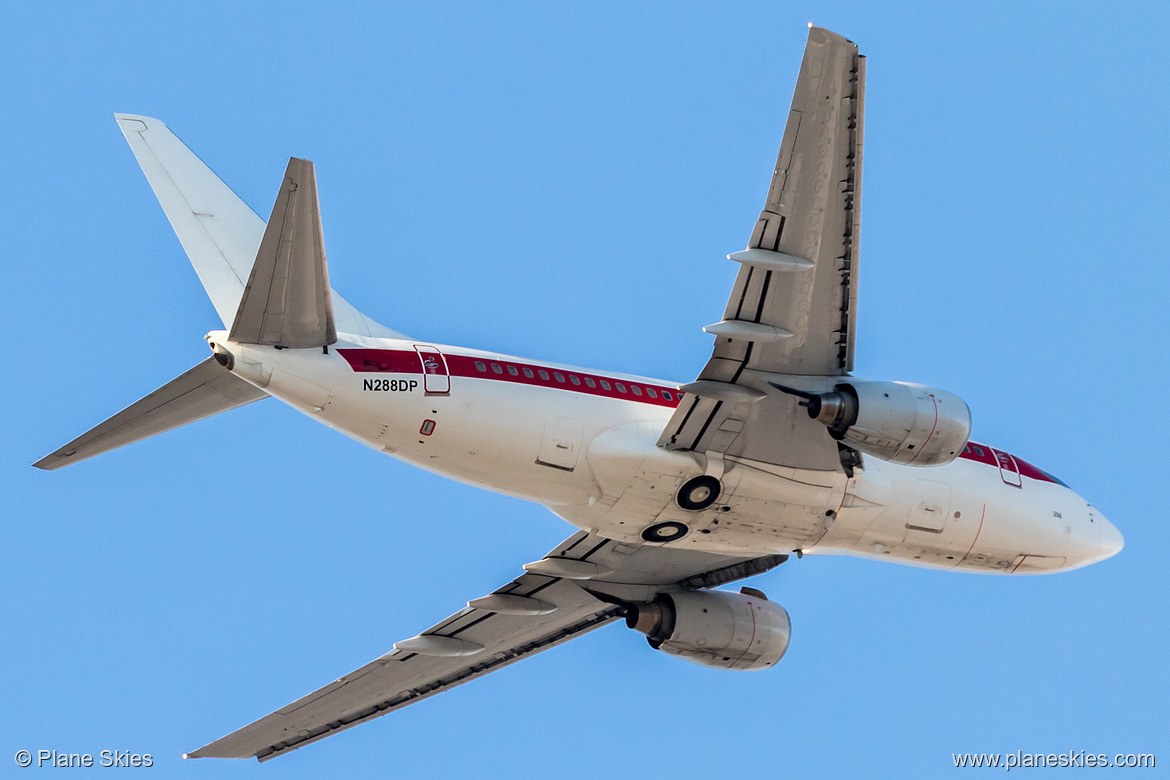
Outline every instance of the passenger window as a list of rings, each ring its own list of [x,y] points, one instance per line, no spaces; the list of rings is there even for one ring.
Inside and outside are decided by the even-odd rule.
[[[502,374],[503,370],[501,366],[497,363],[492,363],[491,366],[492,371],[497,374]]]
[[[519,372],[517,368],[512,365],[508,365],[507,368],[508,373],[512,376],[518,376]]]
[[[596,388],[596,384],[593,379],[586,377],[585,380],[586,385],[590,388]]]
[[[557,382],[564,383],[565,379],[564,375],[558,372],[554,372],[554,377]]]
[[[548,373],[544,370],[538,370],[539,377],[543,380],[548,381],[550,377]]]
[[[487,370],[485,363],[477,360],[474,364],[476,368],[479,372],[486,372]]]
[[[622,393],[626,393],[626,387],[621,383],[615,382],[615,386],[618,392]]]
[[[612,389],[609,383],[605,380],[600,380],[600,384],[603,390],[608,391]]]
[[[646,391],[650,398],[657,398],[657,393],[655,389],[653,388],[647,388],[647,391]]]
[[[525,366],[522,370],[525,377],[530,378],[534,378],[533,370]]]
[[[570,382],[574,385],[580,385],[581,383],[580,379],[575,375],[569,375]]]
[[[672,401],[673,399],[671,392],[663,390],[662,393],[663,398],[668,401]]]
[[[643,395],[641,388],[637,386],[631,386],[631,390],[634,395],[639,397]]]

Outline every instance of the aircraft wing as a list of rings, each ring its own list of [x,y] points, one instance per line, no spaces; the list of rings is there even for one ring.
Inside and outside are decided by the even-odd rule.
[[[668,448],[728,453],[759,461],[800,468],[835,470],[841,461],[837,447],[822,425],[807,420],[795,397],[773,389],[768,380],[815,392],[832,388],[831,378],[852,371],[856,309],[861,180],[865,60],[851,41],[824,29],[811,28],[782,142],[764,208],[752,232],[747,249],[728,256],[741,265],[722,321],[704,328],[717,337],[712,356],[670,422],[659,444]]]
[[[193,752],[185,757],[257,758],[262,762],[441,692],[593,630],[624,615],[623,601],[646,601],[663,591],[712,587],[766,571],[783,562],[787,556],[771,555],[760,558],[745,558],[614,542],[582,531],[569,538],[541,560],[526,565],[527,573],[489,595],[469,602],[467,607],[412,638],[396,643],[393,650],[357,670],[263,718]]]

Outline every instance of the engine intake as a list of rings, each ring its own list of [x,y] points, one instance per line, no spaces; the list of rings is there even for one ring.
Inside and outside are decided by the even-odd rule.
[[[945,391],[913,383],[853,380],[836,385],[833,392],[818,394],[800,393],[810,417],[826,425],[834,438],[860,451],[888,461],[917,466],[943,465],[954,460],[967,444],[971,429],[971,412],[962,399]]]
[[[655,601],[633,605],[627,617],[627,626],[647,635],[650,646],[702,666],[741,670],[757,670],[770,667],[782,658],[788,648],[791,626],[787,612],[757,591],[746,589],[740,593],[721,591],[688,591],[660,595]]]

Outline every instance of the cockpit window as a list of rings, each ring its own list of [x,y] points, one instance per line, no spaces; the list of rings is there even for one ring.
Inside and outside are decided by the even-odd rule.
[[[1048,472],[1038,468],[1036,470],[1043,474],[1047,477],[1053,482],[1068,489],[1069,486],[1062,480]]]

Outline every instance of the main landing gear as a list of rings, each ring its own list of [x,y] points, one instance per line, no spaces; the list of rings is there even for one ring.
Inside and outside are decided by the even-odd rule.
[[[676,499],[679,506],[685,510],[698,511],[710,507],[719,497],[721,490],[721,482],[711,475],[702,475],[693,478],[684,483],[677,493]]]
[[[721,483],[716,477],[709,475],[701,475],[688,480],[679,490],[676,496],[677,505],[687,511],[701,511],[713,505],[721,493]],[[642,539],[647,542],[656,543],[666,543],[676,541],[684,537],[691,530],[685,523],[674,521],[667,521],[652,525],[641,532]]]
[[[645,529],[641,535],[644,541],[658,543],[664,543],[678,540],[687,534],[689,530],[688,526],[682,523],[673,521],[668,521],[653,525]]]

